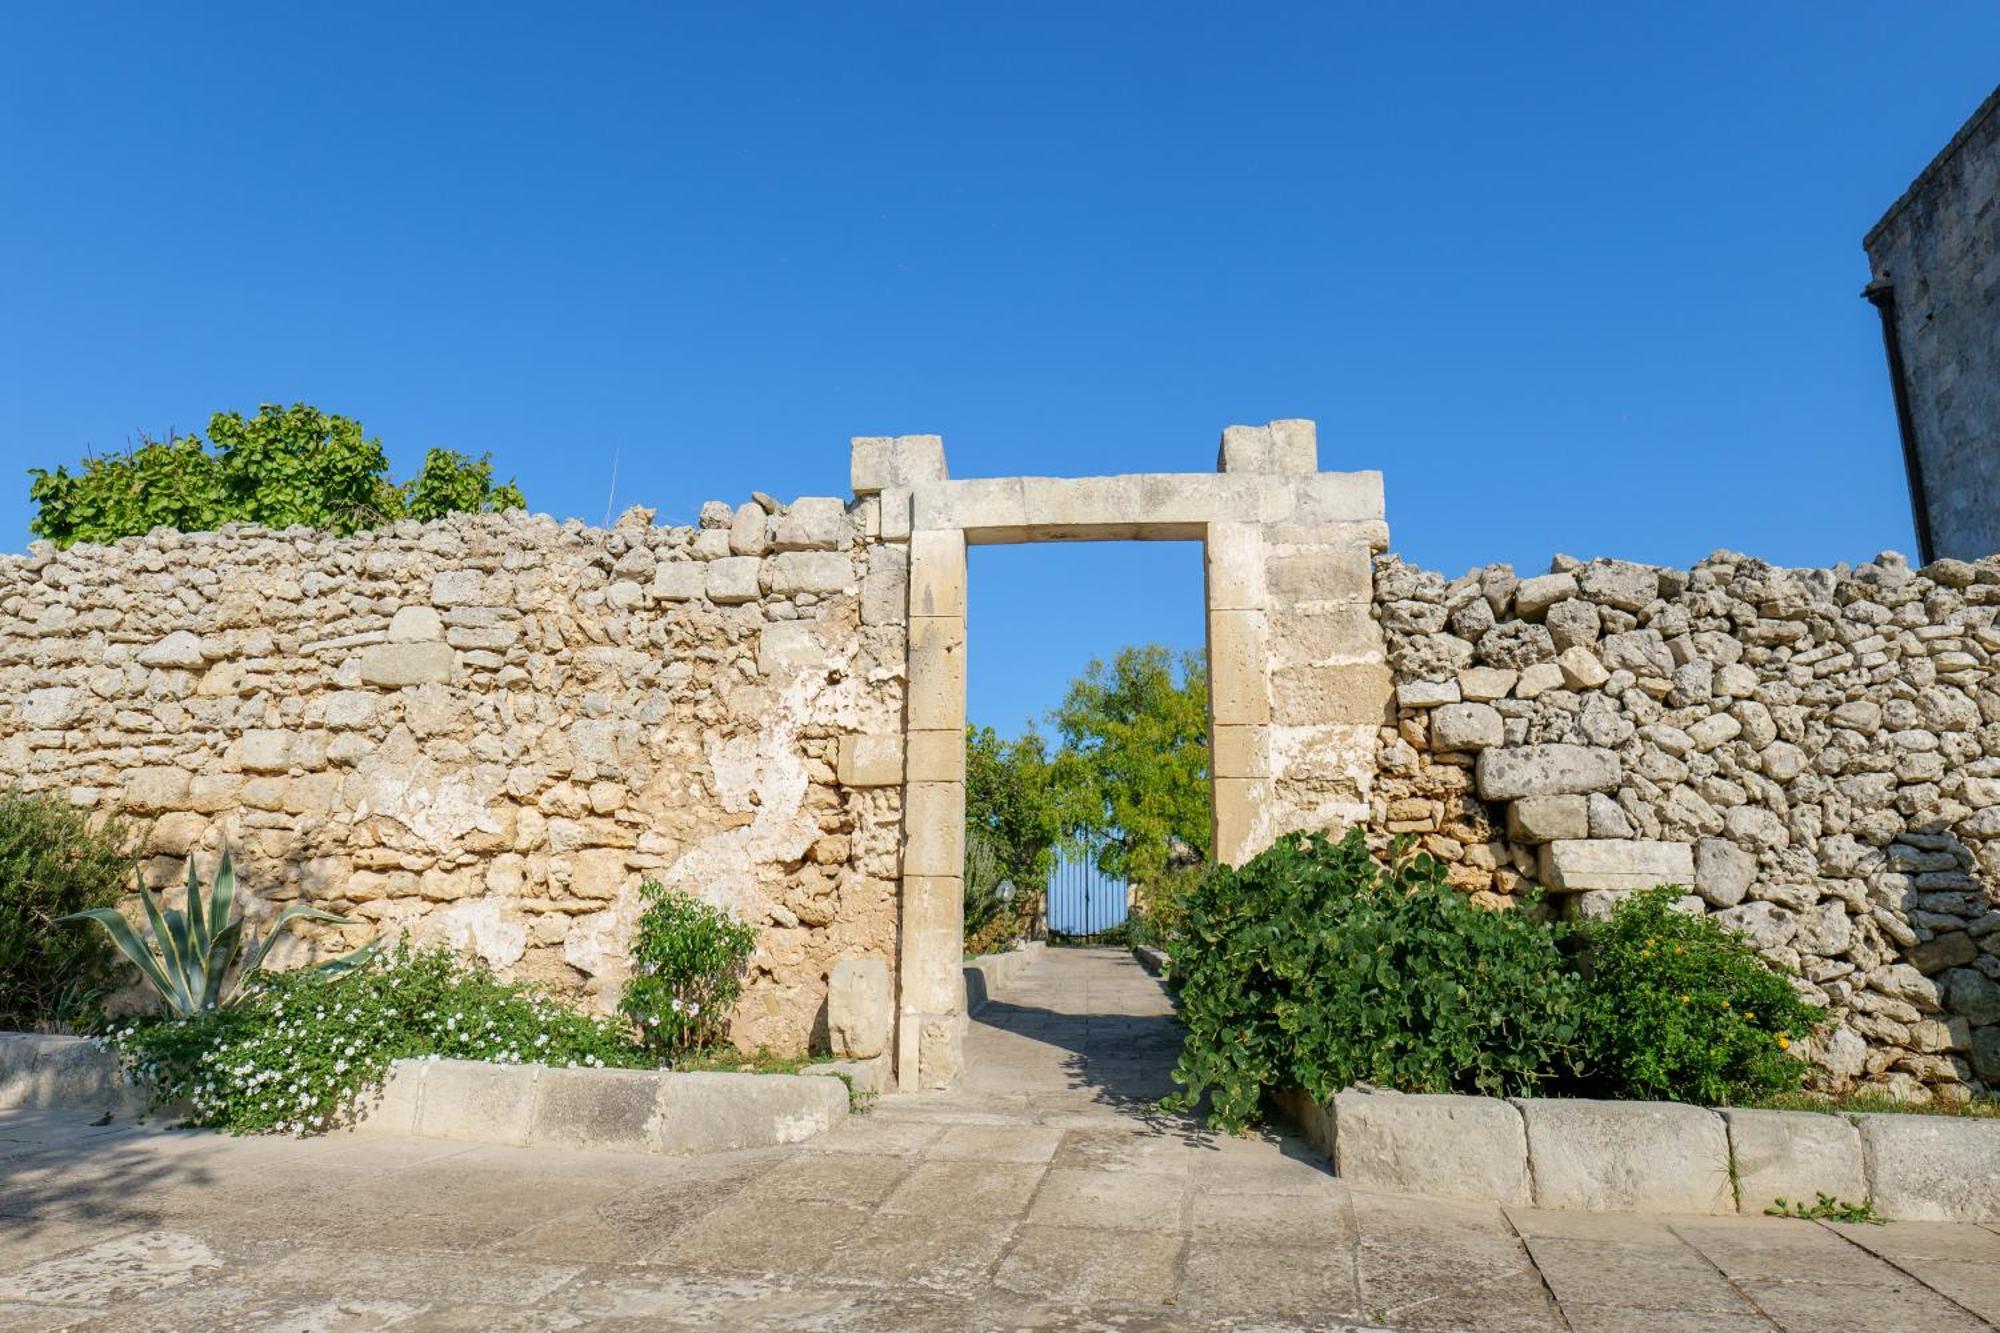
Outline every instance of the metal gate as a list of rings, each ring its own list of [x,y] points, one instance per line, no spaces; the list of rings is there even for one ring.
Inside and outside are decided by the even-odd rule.
[[[1105,874],[1096,867],[1094,855],[1059,849],[1047,882],[1046,909],[1047,929],[1051,941],[1088,942],[1125,925],[1128,916],[1131,891],[1126,881]]]

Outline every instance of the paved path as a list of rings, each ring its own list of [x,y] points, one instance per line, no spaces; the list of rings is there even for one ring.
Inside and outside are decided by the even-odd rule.
[[[245,1139],[85,1125],[79,1117],[0,1115],[0,1329],[1013,1329],[1354,1328],[1520,1330],[1975,1330],[2000,1317],[2000,1232],[1982,1227],[1909,1224],[1848,1228],[1773,1219],[1636,1219],[1456,1205],[1344,1189],[1291,1140],[1214,1138],[1147,1110],[1163,1091],[1177,1037],[1161,989],[1118,952],[1052,952],[982,1014],[968,1041],[972,1072],[961,1092],[892,1099],[813,1146],[688,1160],[479,1147],[405,1138]]]

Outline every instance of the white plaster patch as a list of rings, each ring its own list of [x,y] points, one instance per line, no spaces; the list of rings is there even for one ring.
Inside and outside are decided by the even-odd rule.
[[[454,950],[474,953],[494,969],[506,969],[519,960],[526,951],[528,931],[526,921],[506,915],[502,900],[490,897],[463,901],[455,904],[439,915],[439,926]]]

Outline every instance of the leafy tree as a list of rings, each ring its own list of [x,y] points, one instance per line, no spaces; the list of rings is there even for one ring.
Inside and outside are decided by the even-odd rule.
[[[1072,681],[1063,704],[1049,714],[1063,741],[1050,769],[1062,834],[1098,848],[1098,865],[1105,873],[1143,884],[1161,879],[1172,866],[1209,857],[1211,838],[1206,664],[1200,653],[1174,654],[1160,644],[1122,648],[1108,665],[1094,660],[1082,676]]]
[[[62,547],[79,541],[108,542],[164,526],[190,532],[233,522],[251,522],[274,528],[302,525],[343,534],[408,517],[426,521],[454,512],[488,512],[525,506],[521,491],[511,482],[494,485],[490,455],[475,459],[448,450],[432,449],[417,476],[399,486],[388,478],[388,459],[379,439],[366,436],[359,422],[300,403],[287,408],[265,403],[252,418],[230,411],[213,415],[207,432],[213,453],[199,436],[170,436],[164,442],[145,438],[129,452],[85,458],[80,471],[31,469],[30,496],[39,509],[30,530]]]
[[[1017,740],[1004,740],[990,727],[967,728],[965,900],[967,940],[987,940],[1012,933],[1010,926],[1024,908],[1031,907],[1046,881],[1060,832],[1050,780],[1050,766],[1042,737],[1031,729]],[[1009,915],[997,890],[1005,880],[1016,886],[1015,911]]]

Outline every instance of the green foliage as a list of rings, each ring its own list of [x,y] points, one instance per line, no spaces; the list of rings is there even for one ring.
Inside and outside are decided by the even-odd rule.
[[[260,974],[239,1003],[193,1015],[137,1022],[114,1030],[105,1039],[160,1105],[184,1101],[190,1108],[189,1123],[236,1132],[312,1133],[349,1123],[365,1098],[381,1084],[393,1059],[446,1058],[554,1065],[643,1067],[653,1062],[629,1037],[622,1022],[583,1014],[524,985],[502,981],[483,965],[461,961],[446,947],[417,950],[406,939],[342,976],[307,969]]]
[[[1168,1104],[1190,1110],[1208,1093],[1212,1121],[1233,1131],[1257,1118],[1266,1092],[1300,1087],[1320,1101],[1349,1084],[1368,1082],[1413,1092],[1527,1095],[1543,1087],[1576,1041],[1579,1013],[1575,982],[1558,949],[1560,931],[1520,911],[1486,912],[1449,888],[1440,865],[1428,856],[1399,856],[1387,867],[1374,860],[1357,828],[1336,843],[1320,832],[1285,837],[1241,868],[1215,867],[1190,897],[1174,963],[1187,1037],[1174,1076],[1183,1089]]]
[[[1583,939],[1586,966],[1580,1070],[1586,1089],[1601,1095],[1732,1105],[1800,1087],[1807,1069],[1788,1049],[1817,1028],[1824,1016],[1800,998],[1786,978],[1766,965],[1748,942],[1705,917],[1684,915],[1672,907],[1685,890],[1665,885],[1621,902],[1609,921],[1586,928]]]
[[[58,924],[66,915],[115,904],[134,862],[120,851],[121,830],[115,824],[93,830],[84,812],[60,799],[12,790],[0,795],[0,1029],[26,1029],[81,1019],[105,980],[110,954],[106,937]]]
[[[170,1012],[187,1018],[227,1004],[223,994],[226,977],[241,963],[240,977],[255,973],[290,921],[304,919],[347,925],[353,922],[317,908],[295,903],[284,908],[270,924],[260,945],[246,961],[241,957],[245,944],[244,919],[235,913],[236,878],[230,854],[225,850],[211,890],[202,890],[191,858],[187,866],[186,911],[161,907],[141,884],[138,891],[151,928],[151,939],[143,938],[117,909],[103,905],[71,912],[59,921],[97,921]],[[315,970],[338,973],[363,963],[371,948],[317,964]]]
[[[250,522],[276,528],[300,525],[345,534],[405,517],[428,520],[454,512],[488,512],[524,506],[522,494],[512,482],[494,485],[490,455],[475,460],[449,450],[431,449],[418,475],[399,487],[388,479],[388,458],[379,439],[366,436],[359,422],[300,403],[287,408],[265,403],[252,418],[233,412],[215,413],[207,430],[213,453],[198,436],[170,436],[164,441],[144,439],[130,452],[85,458],[76,476],[63,467],[31,470],[30,497],[38,507],[30,530],[64,548],[78,541],[109,542],[164,526],[184,531],[209,530],[228,522]]]
[[[1782,1197],[1775,1198],[1775,1205],[1764,1210],[1766,1215],[1807,1220],[1823,1220],[1847,1223],[1886,1224],[1886,1220],[1876,1211],[1871,1203],[1849,1203],[1824,1192],[1816,1192],[1816,1200],[1811,1206],[1801,1201],[1789,1201]]]
[[[757,930],[693,896],[649,880],[641,888],[647,905],[638,922],[632,953],[633,973],[622,993],[621,1010],[639,1026],[648,1047],[669,1058],[723,1042],[730,1012],[740,994],[745,966],[756,948]]]
[[[1050,772],[1062,833],[1080,843],[1099,847],[1098,865],[1106,874],[1145,884],[1165,873],[1185,853],[1206,860],[1211,836],[1208,780],[1207,669],[1201,654],[1182,654],[1178,661],[1161,645],[1121,648],[1109,666],[1095,660],[1070,686],[1064,702],[1050,715],[1063,741]]]
[[[965,929],[968,951],[975,954],[1003,949],[1020,934],[1024,919],[1031,920],[1053,862],[1053,849],[1060,833],[1043,738],[1032,729],[1015,741],[1004,740],[990,727],[968,727],[966,755],[966,828],[964,881]],[[1000,896],[1003,882],[1015,886],[1012,897]]]

